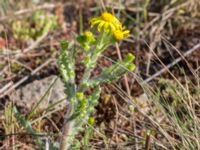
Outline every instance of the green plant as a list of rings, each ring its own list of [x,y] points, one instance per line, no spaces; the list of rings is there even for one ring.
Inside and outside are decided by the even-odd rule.
[[[87,31],[82,35],[77,36],[77,40],[82,50],[83,48],[84,58],[82,62],[85,67],[85,71],[80,84],[76,86],[75,79],[75,75],[76,51],[77,49],[72,46],[69,46],[68,42],[61,42],[61,52],[58,61],[60,73],[66,89],[65,92],[67,96],[67,101],[69,101],[69,105],[67,107],[68,111],[66,115],[64,124],[63,129],[63,133],[60,150],[64,150],[69,149],[73,143],[75,135],[82,129],[83,125],[85,125],[92,114],[95,110],[95,106],[97,105],[101,90],[100,85],[105,83],[109,83],[119,78],[129,71],[133,71],[135,69],[135,65],[132,63],[135,57],[129,53],[126,58],[122,61],[117,61],[117,63],[110,66],[111,67],[105,68],[98,76],[90,78],[91,73],[96,66],[97,60],[107,48],[115,43],[128,37],[130,31],[125,29],[116,17],[109,13],[105,12],[99,17],[94,18],[90,21],[92,29],[96,25],[99,33],[97,36],[94,36],[92,32]],[[93,89],[93,94],[86,94],[87,89]]]
[[[14,38],[20,40],[24,41],[27,40],[35,40],[42,36],[44,34],[48,32],[51,30],[55,29],[56,25],[57,25],[56,21],[56,17],[53,15],[49,15],[46,13],[42,11],[36,11],[33,15],[33,16],[27,19],[23,20],[14,21],[12,24],[12,30]]]

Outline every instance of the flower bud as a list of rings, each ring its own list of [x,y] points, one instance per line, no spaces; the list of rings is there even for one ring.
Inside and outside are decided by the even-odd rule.
[[[95,121],[96,120],[92,117],[90,117],[88,121],[89,126],[90,125],[94,125]]]
[[[82,92],[78,92],[77,94],[76,92],[76,97],[80,100],[84,99],[84,94]]]
[[[129,64],[127,67],[128,70],[130,71],[134,71],[135,69],[135,65],[133,64]]]
[[[135,58],[135,56],[133,54],[129,53],[128,53],[125,59],[126,62],[133,62]]]

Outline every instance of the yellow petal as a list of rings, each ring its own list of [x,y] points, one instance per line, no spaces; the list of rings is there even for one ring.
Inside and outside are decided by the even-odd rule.
[[[116,30],[116,28],[112,23],[109,23],[111,30],[114,30],[112,31]]]
[[[109,23],[105,23],[104,28],[104,32],[108,32],[110,30],[109,27]]]
[[[98,28],[98,32],[101,32],[101,29],[105,23],[106,22],[101,21],[100,24],[99,23],[97,30]]]
[[[101,16],[102,20],[103,20],[107,22],[114,22],[115,18],[111,13],[105,12],[104,13],[103,12]]]
[[[129,30],[125,30],[123,33],[125,38],[126,38],[130,35],[130,31]]]
[[[92,27],[102,21],[98,18],[94,18],[90,20],[91,27]]]

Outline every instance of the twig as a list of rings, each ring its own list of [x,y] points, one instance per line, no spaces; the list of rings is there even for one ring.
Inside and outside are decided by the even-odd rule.
[[[35,74],[46,66],[50,63],[56,59],[50,59],[48,60],[44,63],[38,67],[34,70],[33,70],[31,74],[24,77],[16,83],[3,93],[0,93],[1,94],[0,97],[1,98],[8,94],[13,90],[23,83],[24,82],[29,79],[29,77]],[[7,86],[6,84],[5,86]]]
[[[171,63],[169,64],[165,67],[159,71],[154,74],[150,77],[146,79],[141,83],[142,85],[147,83],[154,79],[158,76],[165,72],[165,71],[169,69],[178,63],[184,58],[181,57],[186,57],[192,53],[200,48],[200,43],[198,43],[198,44],[194,46],[194,47],[190,49],[181,56],[176,59]]]
[[[13,82],[11,81],[8,83],[4,86],[2,86],[4,87],[0,89],[0,93],[2,93],[7,89],[13,85]]]
[[[126,75],[124,75],[124,80],[127,92],[130,97],[131,94],[129,86],[128,81],[128,80]],[[122,58],[121,53],[119,47],[118,43],[117,45],[116,43],[116,49],[118,56],[118,57],[121,62]]]
[[[103,9],[103,11],[106,11],[106,8],[103,0],[100,0],[101,4],[101,6]]]

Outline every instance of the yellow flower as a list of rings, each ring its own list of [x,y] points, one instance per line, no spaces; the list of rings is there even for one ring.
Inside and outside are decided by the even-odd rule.
[[[85,31],[84,34],[85,38],[86,36],[87,41],[91,41],[90,42],[95,40],[93,33],[89,31]]]
[[[97,28],[99,32],[100,32],[103,27],[105,33],[106,32],[112,30],[122,29],[122,25],[118,19],[114,16],[111,14],[107,12],[103,12],[105,13],[102,13],[100,17],[96,17],[90,20],[91,26],[92,27],[96,25],[98,25],[98,28]]]
[[[114,30],[112,31],[113,33],[114,38],[118,41],[122,40],[128,37],[129,37],[129,35],[130,31],[128,30],[123,30],[125,31],[121,30]]]

